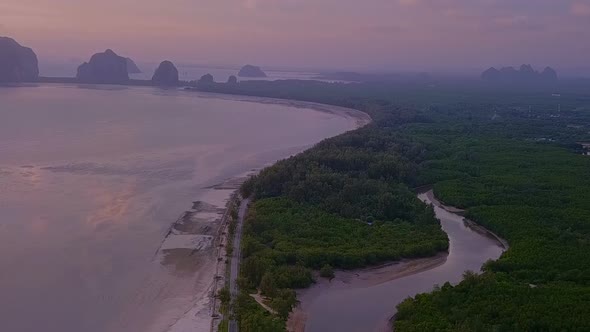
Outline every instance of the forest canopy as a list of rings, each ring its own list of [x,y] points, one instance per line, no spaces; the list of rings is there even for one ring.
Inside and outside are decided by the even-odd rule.
[[[296,302],[289,290],[309,286],[313,281],[313,271],[328,265],[338,268],[354,268],[406,257],[428,256],[447,248],[448,243],[430,209],[416,199],[411,188],[433,184],[436,195],[446,203],[467,209],[468,216],[506,239],[511,246],[498,261],[486,263],[483,275],[468,274],[457,287],[447,284],[429,294],[419,295],[400,304],[395,322],[396,331],[590,331],[590,203],[590,157],[582,155],[583,149],[579,142],[590,142],[590,89],[574,82],[565,82],[555,88],[485,87],[464,82],[346,84],[296,81],[242,82],[236,86],[219,86],[209,88],[221,92],[312,101],[364,110],[375,120],[367,127],[326,140],[304,153],[276,164],[245,184],[242,191],[257,198],[247,224],[244,243],[244,284],[251,289],[263,286],[278,307],[287,312]],[[241,317],[246,317],[249,310],[243,309]],[[418,240],[411,243],[406,240],[411,237]]]

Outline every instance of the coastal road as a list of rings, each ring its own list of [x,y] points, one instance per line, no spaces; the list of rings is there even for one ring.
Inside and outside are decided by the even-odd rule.
[[[231,259],[230,270],[229,288],[231,295],[231,302],[235,304],[237,301],[237,297],[239,293],[237,282],[241,257],[241,242],[243,225],[248,206],[250,199],[243,199],[240,204],[238,214],[238,218],[233,241],[233,251]],[[238,328],[237,321],[232,318],[229,322],[229,332],[238,332]],[[234,316],[233,305],[231,311],[231,316]]]

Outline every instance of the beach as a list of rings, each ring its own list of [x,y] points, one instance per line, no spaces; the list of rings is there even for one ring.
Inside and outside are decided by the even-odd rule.
[[[226,217],[231,206],[232,198],[235,203],[240,185],[250,177],[256,175],[261,169],[273,165],[269,163],[206,188],[210,195],[216,199],[194,202],[197,207],[207,207],[206,211],[200,208],[185,212],[181,218],[171,226],[171,231],[164,241],[161,249],[172,249],[176,252],[169,253],[177,259],[189,258],[196,251],[206,255],[207,259],[202,263],[192,265],[193,273],[202,276],[203,284],[195,294],[193,306],[167,328],[165,332],[181,332],[204,331],[208,329],[215,331],[220,321],[219,304],[215,302],[214,298],[218,290],[224,287],[227,281],[227,260],[225,248],[228,241],[227,222]],[[371,122],[370,117],[362,112],[341,107],[305,102],[267,98],[243,97],[215,94],[208,94],[212,98],[221,98],[249,102],[281,105],[290,107],[310,109],[348,119],[354,123],[355,129],[366,125]],[[207,234],[195,233],[187,234],[186,227],[194,230],[201,228],[205,219],[209,230],[216,230]],[[291,152],[286,158],[304,150]],[[411,271],[415,264],[410,264],[406,269]],[[158,325],[154,331],[162,331]],[[204,240],[208,245],[203,246]],[[163,320],[171,321],[165,318]]]

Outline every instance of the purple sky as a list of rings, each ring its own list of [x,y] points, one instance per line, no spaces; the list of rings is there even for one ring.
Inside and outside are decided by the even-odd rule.
[[[0,4],[0,34],[13,37],[23,44],[34,48],[42,59],[86,59],[93,53],[109,48],[140,61],[157,61],[168,59],[176,62],[210,64],[234,64],[253,63],[268,66],[325,67],[331,68],[417,70],[472,68],[530,63],[540,66],[569,67],[590,67],[590,0],[99,0],[2,0]]]

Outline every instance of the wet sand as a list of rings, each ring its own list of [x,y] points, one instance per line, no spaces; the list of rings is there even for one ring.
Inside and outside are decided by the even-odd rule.
[[[163,265],[173,265],[177,271],[186,272],[189,278],[194,278],[196,287],[191,291],[192,304],[184,309],[184,313],[178,317],[178,308],[172,308],[168,314],[165,310],[159,314],[149,331],[168,331],[172,332],[193,331],[208,331],[211,326],[211,320],[213,297],[215,290],[216,275],[223,275],[222,265],[217,260],[220,235],[222,225],[221,220],[225,213],[225,207],[229,198],[234,191],[230,189],[220,189],[210,188],[201,201],[193,202],[193,209],[185,212],[172,226],[168,234],[163,241],[156,255]]]
[[[371,117],[366,113],[359,110],[337,106],[311,102],[295,100],[261,97],[222,94],[216,93],[198,92],[199,96],[203,98],[210,98],[248,102],[263,104],[279,105],[293,108],[308,109],[350,119],[355,122],[357,128],[362,127],[372,122]]]

